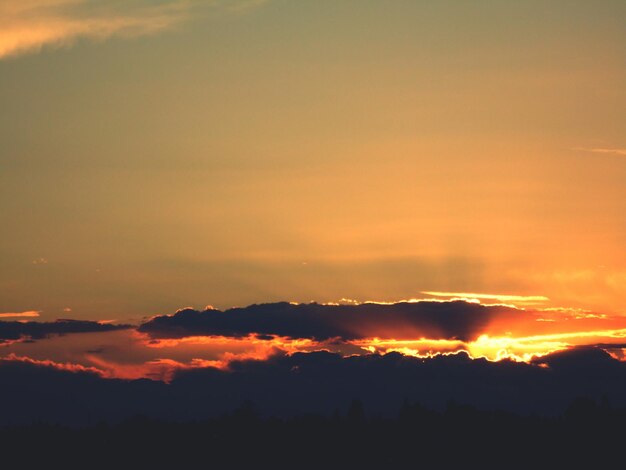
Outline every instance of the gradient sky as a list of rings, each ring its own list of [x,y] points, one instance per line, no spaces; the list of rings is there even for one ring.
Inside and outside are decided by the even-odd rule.
[[[546,297],[543,307],[577,307],[610,314],[626,314],[626,4],[623,0],[576,1],[386,1],[355,0],[179,1],[4,0],[0,8],[0,239],[0,313],[32,312],[47,320],[61,317],[125,320],[210,304],[220,308],[277,300],[329,302],[341,299],[389,301],[429,296],[422,292],[483,293]]]

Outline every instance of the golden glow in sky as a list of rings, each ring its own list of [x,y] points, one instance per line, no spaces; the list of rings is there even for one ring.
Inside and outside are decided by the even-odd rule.
[[[172,312],[183,305],[228,307],[283,300],[328,303],[341,299],[374,299],[387,302],[413,298],[464,299],[542,309],[549,324],[549,308],[613,316],[626,315],[626,55],[625,4],[622,0],[530,2],[451,2],[183,1],[7,0],[0,7],[0,208],[5,229],[0,232],[0,318],[18,320],[39,315],[42,322],[64,317],[137,323],[154,314]],[[500,349],[523,356],[528,347],[488,333],[488,341],[468,347],[493,357]]]

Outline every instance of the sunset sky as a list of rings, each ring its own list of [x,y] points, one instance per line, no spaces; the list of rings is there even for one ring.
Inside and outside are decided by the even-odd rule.
[[[413,299],[506,305],[528,315],[516,322],[488,320],[472,338],[424,335],[422,329],[400,344],[400,329],[374,330],[323,347],[341,352],[398,350],[411,354],[464,349],[496,359],[501,349],[520,358],[584,343],[626,342],[626,3],[622,0],[487,1],[319,0],[1,0],[0,5],[0,303],[0,320],[49,322],[61,318],[136,326],[188,306],[198,311],[280,302],[358,305],[367,301],[387,304]],[[159,337],[134,329],[75,333],[69,348],[67,337],[42,335],[35,344],[7,335],[0,356],[78,364],[130,379],[151,374],[169,361],[196,366],[222,365],[230,357],[267,357],[276,348],[288,351],[315,349],[320,337],[283,335],[271,329],[222,334],[204,326],[202,330]],[[492,344],[482,335],[525,339],[519,344]],[[422,345],[425,341],[461,341],[465,344]],[[98,345],[108,347],[105,358],[98,356]]]

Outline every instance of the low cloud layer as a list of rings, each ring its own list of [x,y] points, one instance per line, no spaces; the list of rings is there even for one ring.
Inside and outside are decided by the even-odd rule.
[[[418,301],[389,304],[370,303],[341,305],[274,303],[235,308],[224,311],[183,309],[173,315],[155,317],[138,326],[120,326],[109,323],[66,320],[48,323],[17,321],[0,323],[0,358],[28,358],[32,360],[97,369],[103,377],[129,379],[146,378],[170,382],[178,371],[210,367],[227,370],[235,362],[245,359],[266,360],[277,354],[309,353],[324,350],[344,356],[397,353],[424,359],[464,351],[474,358],[486,358],[493,361],[508,359],[527,363],[543,355],[580,346],[599,345],[617,359],[625,360],[626,319],[577,309],[524,309],[456,300],[452,301]]]
[[[551,354],[530,364],[507,361],[491,362],[483,359],[473,360],[463,353],[424,360],[395,353],[344,357],[328,352],[277,354],[264,361],[251,360],[235,361],[228,370],[209,368],[179,370],[170,384],[157,381],[105,379],[92,371],[51,366],[41,362],[22,360],[0,360],[0,423],[28,423],[34,420],[82,424],[101,420],[114,421],[140,413],[162,419],[195,420],[230,411],[249,399],[255,402],[263,413],[286,416],[310,412],[329,414],[335,409],[344,409],[354,397],[363,400],[368,412],[394,416],[403,400],[417,401],[430,407],[443,408],[449,400],[471,404],[484,409],[499,409],[527,413],[559,413],[575,398],[582,396],[598,399],[604,397],[620,407],[626,405],[626,365],[597,348],[583,348]]]
[[[254,334],[269,338],[275,336],[322,341],[337,338],[344,340],[355,340],[374,337],[402,339],[414,339],[418,338],[472,340],[480,335],[494,318],[514,318],[524,314],[518,310],[503,306],[488,306],[460,301],[446,302],[405,302],[387,305],[371,303],[356,305],[291,304],[287,302],[255,305],[223,311],[210,309],[201,312],[190,309],[179,310],[174,316],[159,316],[141,325],[138,330],[155,338],[178,338],[190,336],[213,336],[242,337]]]
[[[130,328],[128,325],[119,325],[107,324],[91,321],[69,320],[58,320],[53,322],[33,322],[11,321],[0,321],[0,344],[6,341],[25,340],[23,339],[33,340],[46,338],[53,335],[63,335],[73,333],[104,332]]]

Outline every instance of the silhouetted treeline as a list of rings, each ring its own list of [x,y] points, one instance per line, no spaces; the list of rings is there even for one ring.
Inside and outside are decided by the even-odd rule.
[[[80,428],[66,427],[36,423],[29,426],[0,427],[0,453],[3,462],[19,462],[19,468],[35,468],[40,465],[91,468],[271,468],[348,468],[565,468],[569,466],[594,468],[621,460],[626,420],[626,409],[612,408],[607,400],[597,402],[586,397],[575,400],[561,416],[526,416],[503,412],[481,411],[471,406],[451,403],[441,412],[407,401],[402,404],[395,419],[369,415],[360,400],[354,400],[346,409],[323,415],[309,414],[287,419],[273,417],[263,418],[253,403],[247,402],[234,411],[216,418],[193,422],[166,422],[138,416],[115,425],[101,424]]]

